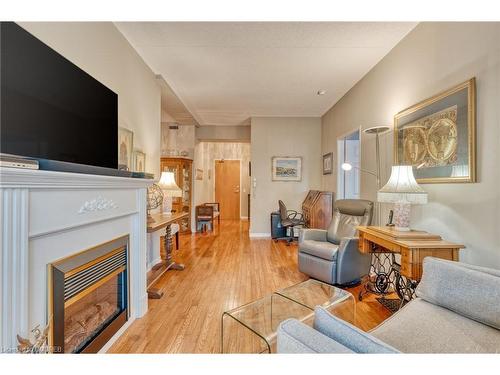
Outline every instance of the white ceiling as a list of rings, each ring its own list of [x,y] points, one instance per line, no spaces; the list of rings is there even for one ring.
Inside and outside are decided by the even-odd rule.
[[[321,116],[379,61],[410,31],[415,27],[417,23],[369,22],[346,23],[342,22],[252,22],[248,23],[240,22],[120,22],[115,24],[155,73],[162,76],[198,122],[202,125],[246,125],[252,116]],[[321,88],[328,91],[322,96],[316,95]]]

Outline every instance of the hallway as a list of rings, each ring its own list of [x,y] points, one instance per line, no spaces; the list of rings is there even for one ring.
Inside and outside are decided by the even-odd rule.
[[[252,301],[276,290],[306,280],[308,277],[297,270],[297,248],[293,245],[288,247],[282,242],[276,243],[270,239],[250,239],[248,235],[248,221],[236,221],[222,220],[220,230],[216,225],[216,232],[181,236],[181,251],[174,251],[174,258],[186,266],[185,271],[168,271],[157,284],[165,293],[160,300],[149,300],[149,310],[143,318],[136,320],[112,347],[108,353],[218,353],[220,348],[220,320],[222,312]],[[364,329],[371,329],[390,314],[371,297],[367,297],[357,304],[358,326]],[[359,286],[352,291],[356,296]]]

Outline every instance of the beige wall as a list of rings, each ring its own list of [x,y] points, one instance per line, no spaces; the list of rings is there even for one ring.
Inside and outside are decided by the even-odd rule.
[[[227,159],[225,160],[237,159],[241,160],[240,169],[240,179],[241,183],[240,190],[240,217],[247,217],[248,203],[248,194],[250,191],[250,178],[248,175],[248,167],[250,159],[250,143],[228,142],[198,142],[195,148],[195,153],[193,171],[194,175],[197,169],[203,169],[203,180],[194,180],[194,206],[208,202],[215,202],[214,160],[219,159]]]
[[[140,149],[146,153],[146,170],[159,176],[160,140],[160,89],[156,82],[154,74],[111,22],[45,22],[35,23],[23,21],[20,25],[99,81],[118,94],[119,116],[119,125],[134,131],[134,147]]]
[[[256,188],[252,187],[250,232],[254,235],[266,235],[270,233],[270,213],[278,209],[278,199],[283,200],[289,209],[300,210],[302,202],[310,189],[318,189],[321,185],[322,166],[321,151],[321,118],[302,118],[254,117],[251,123],[251,152],[252,168],[251,185],[256,180]],[[273,182],[271,174],[271,160],[272,156],[299,156],[303,157],[302,168],[302,182]]]
[[[196,138],[201,141],[221,141],[244,142],[250,142],[250,126],[201,126],[196,129]]]
[[[192,158],[194,157],[195,140],[195,127],[191,125],[179,125],[177,129],[169,129],[170,123],[161,122],[161,156],[177,156],[184,152],[187,152],[187,157]]]
[[[500,154],[499,133],[500,23],[424,23],[419,25],[322,117],[322,152],[336,152],[336,138],[350,130],[360,126],[366,128],[371,126],[393,124],[393,116],[399,111],[435,94],[475,76],[477,80],[477,152],[478,184],[424,184],[424,188],[429,194],[428,205],[413,207],[411,226],[440,234],[446,239],[463,243],[468,247],[460,253],[460,260],[470,263],[500,268],[500,248],[498,237],[500,226],[500,181],[499,172]],[[375,145],[373,137],[362,136],[362,168],[375,170]],[[392,132],[381,141],[383,172],[382,183],[387,181],[392,163]],[[361,174],[361,196],[372,200],[376,198],[375,180],[370,175]],[[323,179],[323,189],[336,189],[336,173]],[[384,206],[384,212],[391,206]]]

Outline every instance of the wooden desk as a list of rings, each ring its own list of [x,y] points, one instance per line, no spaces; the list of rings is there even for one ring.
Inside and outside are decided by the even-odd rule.
[[[421,231],[414,231],[404,232],[396,231],[390,227],[361,226],[357,228],[359,232],[359,250],[363,253],[389,252],[401,254],[401,268],[400,273],[407,278],[416,281],[420,281],[422,274],[422,262],[425,257],[428,256],[449,260],[458,261],[458,250],[466,247],[462,244],[458,244],[442,240],[440,236]]]
[[[157,299],[163,297],[163,292],[153,286],[158,279],[167,271],[171,269],[176,270],[183,270],[185,265],[174,262],[172,254],[172,245],[171,224],[175,223],[189,216],[189,212],[181,212],[179,213],[173,213],[170,215],[165,215],[161,213],[151,215],[152,219],[151,221],[147,223],[147,233],[151,233],[165,229],[165,234],[163,237],[165,251],[160,251],[161,262],[153,266],[152,270],[147,274],[147,290],[149,298]]]

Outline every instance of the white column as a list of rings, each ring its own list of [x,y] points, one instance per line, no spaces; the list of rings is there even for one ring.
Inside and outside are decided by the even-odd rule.
[[[17,346],[17,334],[27,338],[30,330],[28,326],[29,298],[28,292],[29,274],[29,260],[28,227],[29,222],[28,207],[28,189],[17,188],[0,189],[0,242],[1,249],[0,256],[0,334],[1,342],[0,352],[14,351]]]
[[[147,225],[146,198],[146,189],[138,189],[136,194],[138,213],[133,218],[133,232],[131,233],[132,251],[130,255],[130,264],[135,268],[131,270],[134,278],[131,282],[132,294],[131,292],[132,314],[135,318],[142,317],[148,310],[147,283],[147,236],[146,229]]]

